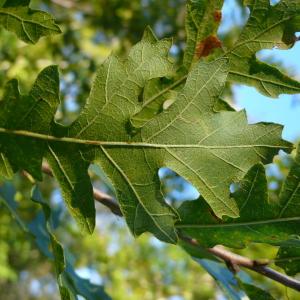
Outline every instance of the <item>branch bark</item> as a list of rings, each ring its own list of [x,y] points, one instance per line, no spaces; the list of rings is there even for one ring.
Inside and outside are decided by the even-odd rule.
[[[206,250],[213,255],[218,258],[225,262],[231,271],[236,272],[239,270],[239,267],[243,267],[253,271],[271,279],[282,284],[287,287],[291,288],[295,290],[300,291],[300,282],[293,278],[287,275],[281,273],[267,266],[270,261],[262,260],[253,260],[249,258],[239,255],[227,250],[223,247],[218,245],[212,248],[207,248]],[[110,209],[112,213],[118,216],[123,216],[122,212],[119,205],[113,197],[94,188],[93,190],[94,199],[98,202],[104,205]],[[202,250],[203,248],[197,241],[189,237],[184,236],[179,231],[178,235],[180,239],[187,243],[196,248],[198,247]],[[43,172],[48,175],[53,176],[52,172],[50,168],[47,164],[43,164],[42,169]]]
[[[267,266],[268,262],[264,260],[260,261],[261,260],[253,260],[243,256],[239,255],[227,250],[221,246],[214,246],[216,247],[206,249],[208,252],[219,258],[225,262],[231,271],[237,271],[239,267],[243,267],[258,273],[262,275],[280,283],[284,285],[295,290],[300,291],[300,282],[293,278],[287,275],[281,273]],[[180,238],[182,240],[196,248],[201,247],[201,251],[203,248],[199,244],[196,240],[184,236],[179,234]]]

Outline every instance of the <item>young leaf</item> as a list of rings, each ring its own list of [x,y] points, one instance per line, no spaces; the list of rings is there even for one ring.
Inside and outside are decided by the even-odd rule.
[[[222,244],[227,246],[236,248],[243,247],[250,242],[255,242],[277,244],[289,239],[290,235],[299,235],[300,217],[299,202],[300,186],[300,171],[299,167],[300,147],[298,147],[298,151],[295,162],[283,186],[279,203],[274,204],[268,203],[268,190],[264,167],[260,164],[253,166],[241,182],[239,190],[233,194],[233,198],[237,201],[240,211],[240,218],[234,219],[219,220],[210,212],[209,208],[202,199],[185,203],[180,207],[179,212],[182,220],[177,226],[186,234],[201,241],[202,245],[211,246],[218,244]]]
[[[111,55],[98,71],[90,96],[78,119],[70,127],[63,127],[54,123],[49,124],[50,108],[45,112],[42,106],[35,106],[35,110],[30,110],[33,100],[29,107],[16,106],[16,101],[4,101],[2,111],[14,111],[14,115],[19,114],[19,110],[28,111],[25,124],[7,119],[8,112],[0,120],[0,140],[1,152],[8,156],[11,164],[31,172],[26,158],[40,161],[43,156],[47,159],[62,189],[64,197],[71,211],[81,226],[89,231],[93,229],[95,215],[91,183],[87,171],[90,164],[94,162],[100,165],[115,187],[123,213],[132,232],[137,236],[148,230],[161,240],[174,243],[177,239],[174,225],[178,217],[176,212],[163,201],[157,169],[166,165],[188,180],[197,187],[219,218],[225,215],[237,217],[239,213],[235,201],[229,197],[229,186],[232,182],[240,179],[252,165],[260,161],[270,162],[279,149],[290,150],[292,145],[281,139],[282,126],[264,123],[252,125],[247,124],[245,112],[226,111],[216,112],[214,108],[224,87],[228,70],[227,59],[220,59],[210,63],[200,62],[189,75],[185,86],[171,107],[151,120],[133,137],[128,131],[129,118],[141,108],[138,98],[141,90],[149,80],[167,75],[173,68],[167,57],[170,40],[150,41],[145,38],[130,51],[128,59],[124,62]],[[16,151],[23,152],[28,148],[32,152],[16,156],[11,154],[12,140]],[[43,105],[49,94],[49,86],[46,87],[47,93],[38,98]],[[36,129],[35,126],[41,122],[41,117],[44,125]],[[39,122],[32,122],[33,118],[38,118]]]
[[[13,175],[13,170],[6,156],[2,153],[0,155],[0,176],[1,176],[7,179],[11,179]]]
[[[27,43],[35,44],[41,37],[56,34],[61,33],[60,28],[56,25],[54,20],[52,16],[45,12],[40,11],[29,8],[30,0],[8,0],[0,5],[0,26],[2,26],[6,29],[15,33],[18,37],[20,39]]]
[[[263,94],[270,97],[277,97],[281,94],[293,94],[300,93],[300,83],[290,78],[271,65],[261,62],[256,59],[256,54],[259,50],[266,49],[272,49],[275,47],[281,49],[287,49],[293,46],[296,40],[295,32],[300,31],[300,4],[299,0],[281,0],[278,4],[271,6],[269,0],[261,0],[257,1],[249,0],[245,3],[250,7],[251,13],[249,19],[233,48],[224,53],[230,58],[230,70],[228,80],[233,83],[239,83],[253,86]]]
[[[168,101],[174,102],[177,96],[177,92],[167,85],[163,84],[160,79],[153,79],[147,83],[143,91],[143,98],[142,109],[136,114],[132,117],[130,121],[131,125],[134,129],[139,129],[142,127],[156,115],[164,110],[164,104]]]

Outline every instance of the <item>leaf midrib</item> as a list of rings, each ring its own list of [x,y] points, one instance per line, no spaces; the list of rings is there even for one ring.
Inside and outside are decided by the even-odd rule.
[[[247,226],[268,224],[285,222],[300,221],[300,216],[298,217],[291,217],[276,219],[261,220],[255,221],[237,223],[229,223],[209,224],[177,224],[176,227],[179,228],[185,228],[190,229],[197,228],[203,228],[210,229],[208,228],[216,229],[214,228],[234,227]]]
[[[3,11],[0,7],[0,14],[7,15],[18,20],[22,23],[28,23],[30,24],[37,25],[44,28],[45,29],[54,30],[53,28],[57,26],[51,27],[50,27],[36,21],[28,19],[23,19],[16,15],[12,13],[5,11]],[[56,28],[55,28],[55,29],[59,30]]]
[[[122,169],[114,160],[106,150],[105,150],[102,146],[101,149],[104,154],[110,162],[119,172],[123,178],[127,183],[134,194],[139,204],[145,211],[148,214],[158,230],[170,240],[174,242],[176,242],[160,225],[155,218],[155,214],[153,214],[151,213],[143,202],[139,194],[138,193],[130,180]]]
[[[67,137],[57,137],[49,135],[23,130],[13,130],[2,128],[0,128],[0,134],[6,134],[15,136],[19,136],[37,139],[46,141],[51,142],[58,142],[78,144],[100,146],[122,147],[155,148],[190,148],[213,149],[221,149],[244,148],[251,148],[258,147],[282,149],[291,149],[291,146],[282,146],[262,144],[255,144],[233,145],[212,145],[190,144],[162,144],[142,142],[118,141],[109,141],[87,140],[82,139]]]

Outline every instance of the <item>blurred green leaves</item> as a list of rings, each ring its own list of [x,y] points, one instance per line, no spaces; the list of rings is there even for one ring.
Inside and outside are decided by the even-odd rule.
[[[98,286],[91,283],[87,280],[80,277],[76,274],[74,269],[70,262],[65,257],[64,251],[61,245],[57,240],[55,236],[52,232],[52,215],[50,207],[42,198],[41,192],[37,186],[34,187],[32,191],[32,201],[40,205],[41,208],[37,211],[35,219],[29,224],[26,223],[19,214],[17,209],[18,205],[14,198],[15,198],[15,190],[11,184],[8,183],[1,186],[0,193],[0,201],[6,205],[10,212],[13,218],[15,218],[28,238],[33,238],[37,246],[41,253],[53,262],[57,280],[62,300],[77,299],[79,294],[88,300],[99,299],[107,300],[111,299],[104,291],[102,286]]]
[[[0,26],[2,26],[9,31],[13,32],[22,40],[27,43],[35,44],[40,38],[44,36],[56,34],[61,33],[60,28],[56,25],[54,20],[52,16],[47,13],[41,11],[33,10],[29,8],[30,0],[8,0],[1,3],[0,8]]]

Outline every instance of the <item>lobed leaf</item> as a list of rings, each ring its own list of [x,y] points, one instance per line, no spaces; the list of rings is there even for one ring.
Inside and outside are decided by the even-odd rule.
[[[268,198],[268,190],[264,167],[260,164],[253,166],[248,172],[240,184],[240,189],[231,195],[236,201],[240,210],[240,218],[235,219],[229,218],[225,220],[217,220],[201,197],[199,200],[184,203],[179,210],[182,221],[176,226],[186,234],[201,241],[201,243],[209,247],[220,244],[235,248],[245,247],[247,243],[254,242],[274,244],[279,244],[289,239],[291,235],[299,235],[300,215],[299,205],[300,185],[299,175],[300,175],[299,163],[300,153],[300,146],[298,148],[296,159],[284,184],[283,185],[279,203],[269,203]]]
[[[45,12],[34,10],[29,7],[30,3],[30,0],[8,0],[0,3],[0,25],[9,31],[14,32],[18,37],[18,38],[27,43],[35,44],[41,37],[60,33],[62,32],[51,15]]]
[[[275,98],[282,94],[296,94],[300,92],[300,85],[299,81],[293,79],[288,76],[273,66],[260,61],[256,58],[256,54],[259,50],[276,48],[283,49],[287,49],[292,47],[298,39],[294,33],[300,31],[300,23],[299,14],[300,8],[299,0],[283,0],[279,3],[271,6],[269,0],[249,1],[244,1],[246,5],[250,7],[251,11],[248,21],[232,48],[223,50],[213,51],[217,48],[222,48],[221,42],[217,36],[217,30],[222,16],[220,11],[223,1],[191,0],[187,2],[186,27],[187,38],[183,61],[183,65],[179,69],[173,81],[167,86],[162,85],[156,80],[156,87],[161,90],[157,91],[152,84],[151,94],[148,93],[148,97],[143,99],[143,110],[132,117],[131,124],[135,129],[139,129],[162,110],[162,105],[166,100],[171,98],[173,103],[174,99],[170,94],[182,88],[183,84],[186,79],[186,75],[199,59],[203,60],[206,55],[209,61],[218,56],[229,58],[229,75],[227,81],[230,83],[236,83],[243,84],[255,87],[258,91],[267,96]]]
[[[300,93],[300,83],[292,79],[281,72],[277,68],[257,60],[256,54],[259,50],[276,48],[281,49],[287,49],[292,47],[297,40],[295,33],[300,31],[300,0],[281,0],[277,5],[271,5],[269,0],[258,0],[260,1],[248,0],[245,4],[249,6],[251,13],[248,21],[233,47],[225,52],[230,60],[229,82],[244,84],[255,87],[259,91],[266,96],[275,98],[282,94],[295,94]]]
[[[219,59],[210,63],[200,62],[188,76],[184,88],[179,92],[173,105],[149,121],[133,136],[128,127],[131,117],[143,108],[138,99],[141,91],[152,79],[163,77],[173,72],[173,65],[168,59],[168,52],[171,45],[169,40],[159,41],[147,38],[147,33],[143,40],[132,48],[127,59],[123,62],[112,54],[98,70],[89,98],[78,119],[67,128],[53,122],[54,113],[59,101],[57,71],[55,67],[50,67],[42,72],[29,96],[23,96],[16,92],[16,82],[8,84],[5,100],[1,103],[0,120],[0,152],[6,156],[14,170],[24,169],[40,180],[40,166],[43,156],[48,161],[60,185],[65,200],[71,212],[83,229],[91,232],[94,228],[95,214],[92,187],[88,173],[88,168],[91,163],[96,163],[102,168],[113,184],[124,216],[133,234],[137,236],[148,230],[163,241],[176,243],[177,237],[174,225],[178,218],[177,212],[165,202],[161,193],[158,172],[159,168],[167,166],[191,182],[201,193],[218,217],[225,215],[235,218],[239,216],[239,209],[229,192],[229,184],[242,178],[252,165],[261,161],[265,163],[270,162],[279,149],[290,150],[291,144],[281,139],[282,126],[264,123],[248,125],[244,111],[217,111],[216,106],[225,84],[228,72],[228,59]],[[53,75],[52,81],[49,80],[49,73]]]

